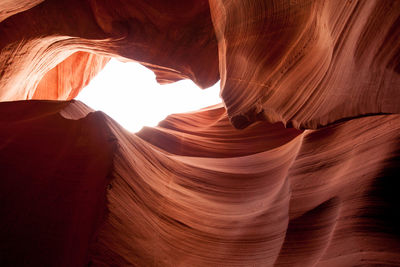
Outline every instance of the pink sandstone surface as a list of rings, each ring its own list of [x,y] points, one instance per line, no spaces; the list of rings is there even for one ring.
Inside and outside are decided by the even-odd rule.
[[[338,1],[308,0],[210,0],[172,1],[72,0],[4,1],[0,6],[0,266],[400,266],[399,194],[400,148],[400,0],[342,0]],[[204,89],[220,80],[223,103],[194,112],[170,115],[156,127],[146,127],[136,134],[128,132],[104,113],[94,111],[74,98],[106,64],[112,56],[124,61],[136,61],[154,71],[160,84],[189,78]]]

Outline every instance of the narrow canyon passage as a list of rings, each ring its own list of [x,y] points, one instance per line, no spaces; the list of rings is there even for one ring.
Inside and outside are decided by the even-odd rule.
[[[351,1],[275,1],[263,0],[241,1],[210,0],[192,1],[91,1],[22,0],[0,2],[0,266],[7,266],[388,266],[400,266],[399,198],[400,148],[400,2],[391,0]],[[169,84],[189,79],[203,90],[216,84],[222,103],[168,116],[155,126],[145,126],[134,134],[107,114],[76,99],[106,66],[115,60],[139,63],[153,72],[158,84]],[[165,97],[154,95],[158,102],[168,102]],[[132,118],[145,114],[127,114]]]

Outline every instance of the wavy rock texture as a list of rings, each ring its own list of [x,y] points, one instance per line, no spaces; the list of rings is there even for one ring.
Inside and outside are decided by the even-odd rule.
[[[400,2],[391,0],[353,1],[294,1],[290,0],[276,1],[259,0],[251,1],[224,1],[210,0],[211,11],[218,41],[222,89],[221,93],[233,124],[237,127],[241,128],[256,120],[265,119],[271,122],[283,121],[286,125],[301,128],[317,128],[345,118],[358,117],[366,114],[399,113],[400,83]]]
[[[66,1],[1,1],[0,10],[0,100],[0,127],[0,266],[357,266],[361,265],[400,266],[399,196],[400,148],[400,115],[387,113],[399,113],[400,71],[400,2],[387,0],[355,1],[275,1],[263,0],[241,1],[112,1],[108,0]],[[188,78],[204,88],[221,79],[221,93],[224,103],[191,113],[171,115],[154,128],[145,128],[137,134],[129,133],[107,116],[71,99],[103,68],[111,56],[139,62],[154,71],[160,84]]]
[[[3,263],[65,265],[82,265],[89,262],[101,266],[151,265],[166,266],[202,266],[206,265],[241,266],[263,266],[267,265],[288,266],[351,266],[359,264],[399,264],[399,240],[397,205],[400,200],[397,193],[400,149],[399,115],[374,116],[356,119],[317,130],[298,131],[267,123],[257,123],[241,132],[230,125],[223,107],[216,107],[183,116],[175,115],[168,118],[158,127],[144,130],[136,135],[127,132],[112,120],[98,112],[86,114],[90,111],[78,102],[5,102],[0,105],[3,114],[9,115],[1,122],[3,144],[1,151],[2,181],[1,194],[4,198],[2,214],[2,239],[7,241],[1,251]],[[102,220],[102,214],[105,194],[107,198],[107,216]],[[268,138],[258,139],[259,131],[270,132]],[[228,142],[221,136],[229,136],[236,142]],[[177,138],[181,138],[181,147],[177,150]],[[150,140],[164,140],[160,146]],[[16,216],[21,209],[26,215]],[[42,253],[46,249],[53,257]],[[32,134],[24,134],[28,129]]]
[[[33,0],[35,1],[29,0],[22,0],[18,1],[10,0],[2,0],[0,3],[0,22],[9,17],[15,14],[22,12],[31,8],[39,4],[45,0]]]
[[[202,87],[212,86],[218,79],[218,66],[217,43],[207,1],[177,1],[156,1],[152,4],[141,1],[62,1],[50,0],[8,18],[0,24],[0,76],[0,100],[5,101],[31,99],[33,95],[48,95],[46,99],[63,99],[51,97],[54,93],[42,92],[35,93],[39,82],[46,73],[77,51],[87,51],[97,53],[97,59],[75,58],[71,60],[88,60],[88,66],[93,63],[92,74],[85,74],[84,77],[93,76],[106,60],[99,57],[104,56],[117,56],[123,60],[132,59],[141,63],[154,71],[159,82],[166,83],[189,78]],[[70,90],[77,91],[76,87]]]

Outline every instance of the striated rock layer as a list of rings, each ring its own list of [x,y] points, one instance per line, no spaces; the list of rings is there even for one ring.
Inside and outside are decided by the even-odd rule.
[[[317,128],[342,119],[370,114],[389,113],[400,113],[400,81],[400,2],[391,0],[353,1],[326,1],[322,0],[276,1],[258,0],[246,1],[210,0],[210,7],[218,41],[222,89],[221,93],[234,126],[241,128],[258,119],[265,119],[271,122],[281,121],[288,125],[303,128]]]
[[[97,112],[92,113],[78,102],[49,102],[25,101],[0,104],[0,109],[8,118],[1,121],[2,144],[0,162],[2,176],[0,194],[3,198],[1,228],[2,245],[0,258],[2,262],[22,266],[42,265],[75,266],[91,263],[97,266],[202,266],[209,265],[232,266],[352,266],[362,264],[400,265],[400,238],[398,227],[400,219],[396,208],[400,200],[397,193],[400,152],[400,115],[384,115],[361,118],[337,124],[318,130],[299,131],[284,128],[282,124],[257,123],[240,132],[230,125],[223,107],[214,107],[191,114],[169,116],[159,127],[145,129],[137,134],[129,133],[104,114]],[[259,138],[260,131],[269,133],[267,138]],[[104,196],[107,200],[107,213],[104,218]]]
[[[391,0],[349,1],[270,0],[114,1],[109,0],[35,1],[5,1],[0,2],[0,195],[0,266],[315,266],[400,265],[399,197],[400,149],[400,2]],[[153,128],[146,127],[136,134],[129,133],[106,115],[92,110],[79,101],[72,100],[106,64],[111,57],[136,61],[154,71],[160,84],[189,78],[205,89],[220,78],[223,104],[188,113],[172,115]]]
[[[93,77],[107,60],[101,57],[117,56],[122,60],[132,59],[141,63],[154,71],[159,82],[166,83],[184,79],[191,79],[201,87],[208,87],[218,81],[218,58],[217,43],[212,24],[208,2],[203,0],[181,1],[153,1],[149,3],[141,1],[88,1],[74,0],[70,1],[48,0],[37,5],[32,8],[9,17],[0,23],[0,100],[4,101],[32,99],[33,94],[44,99],[64,100],[73,98],[82,87],[65,88],[62,83],[61,88],[43,86],[37,85],[42,78],[49,79],[48,83],[57,85],[54,80],[77,79],[70,85],[87,84],[86,78]],[[97,56],[76,56],[68,61],[65,66],[52,71],[45,78],[45,74],[77,51],[92,52]],[[70,78],[74,71],[64,70],[71,64],[86,65],[87,69],[85,75],[80,71]],[[75,92],[68,94],[64,93],[65,89]],[[14,8],[14,4],[10,2],[10,9]],[[63,91],[61,95],[52,92]],[[60,70],[64,77],[60,77]]]

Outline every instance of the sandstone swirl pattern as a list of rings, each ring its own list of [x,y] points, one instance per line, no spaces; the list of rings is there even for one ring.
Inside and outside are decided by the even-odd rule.
[[[350,266],[367,265],[400,266],[399,195],[400,145],[400,2],[387,0],[355,1],[258,0],[246,1],[120,1],[102,0],[44,1],[3,1],[0,5],[0,144],[0,266]],[[129,133],[106,115],[92,110],[79,101],[72,100],[111,58],[137,61],[155,72],[160,84],[188,78],[206,88],[220,79],[223,103],[191,113],[171,115],[154,128],[145,128],[137,134]]]

